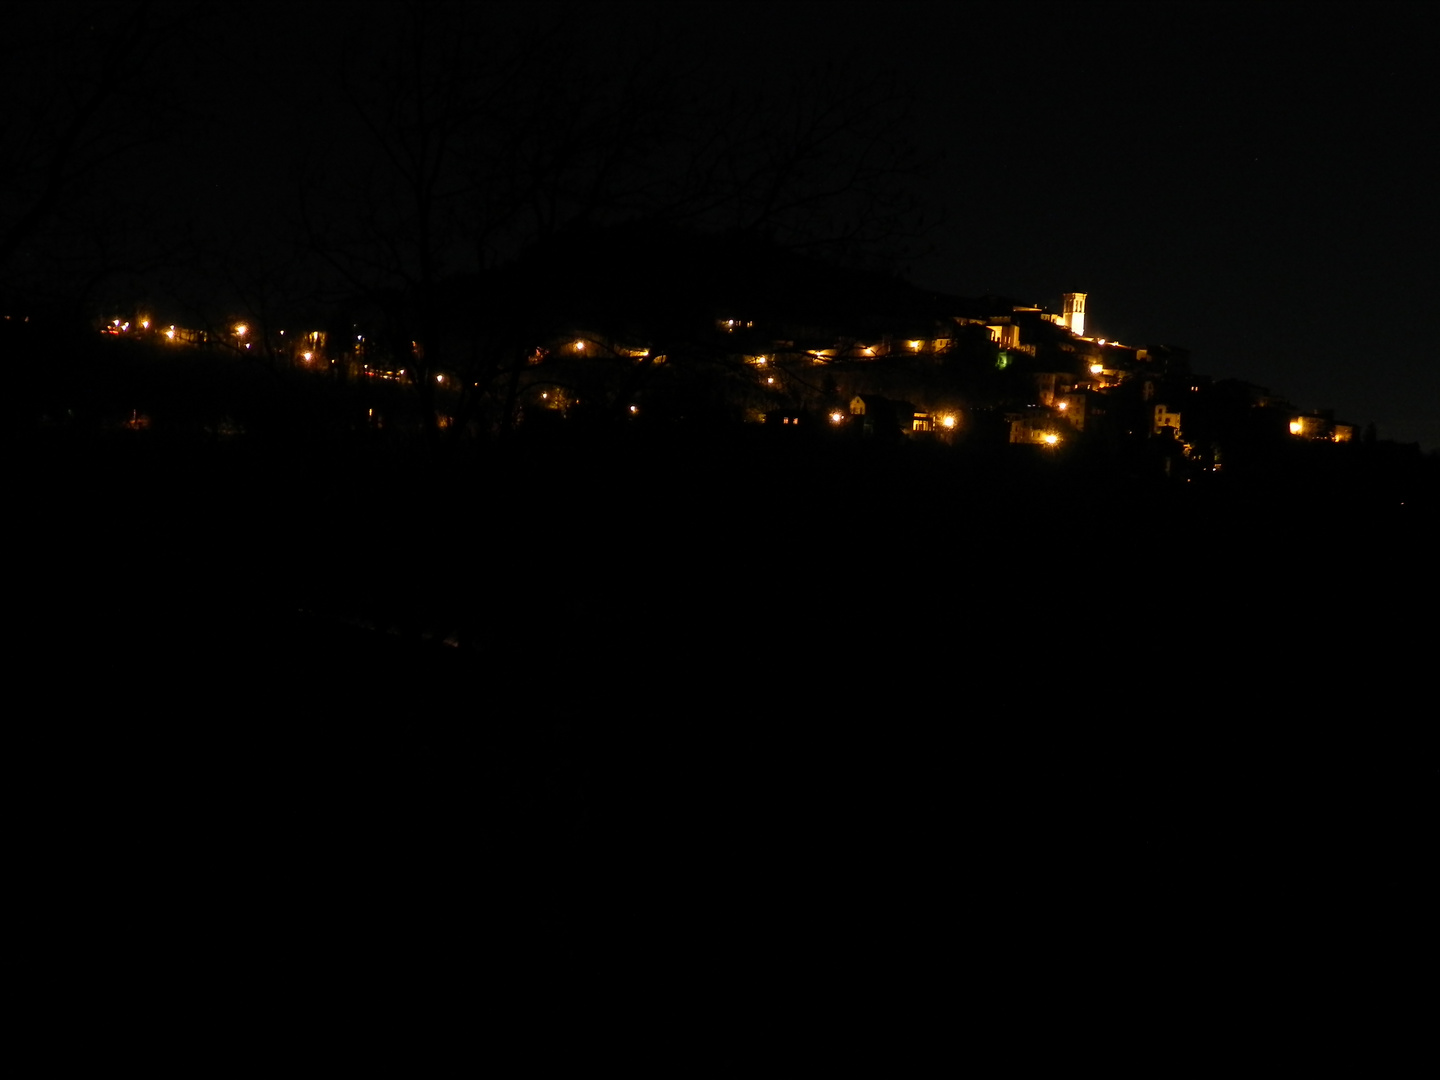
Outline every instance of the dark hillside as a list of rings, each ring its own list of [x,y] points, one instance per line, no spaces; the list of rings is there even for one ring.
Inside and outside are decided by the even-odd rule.
[[[1346,905],[1415,906],[1427,892],[1423,847],[1437,790],[1422,701],[1433,639],[1408,613],[1434,602],[1430,521],[1353,488],[1328,495],[1273,479],[1221,489],[1130,480],[1048,459],[965,457],[918,444],[888,447],[667,434],[523,438],[474,456],[438,457],[422,444],[310,445],[278,438],[172,440],[127,429],[85,436],[36,432],[13,444],[22,535],[13,557],[23,589],[20,715],[32,860],[48,882],[44,905],[72,926],[86,925],[87,881],[104,879],[136,940],[93,926],[67,939],[72,950],[111,950],[119,968],[141,963],[138,944],[181,924],[202,938],[217,928],[240,969],[302,945],[329,972],[423,962],[461,944],[453,920],[526,911],[561,935],[636,934],[717,918],[743,939],[772,932],[770,902],[802,906],[818,935],[865,910],[952,907],[1047,949],[1075,919],[1097,928],[1203,918],[1217,939],[1247,935],[1254,911],[1287,911],[1298,936]]]

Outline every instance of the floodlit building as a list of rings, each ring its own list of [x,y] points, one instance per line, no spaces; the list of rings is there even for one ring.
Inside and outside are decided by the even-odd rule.
[[[1064,293],[1062,300],[1062,313],[1063,325],[1078,337],[1084,337],[1085,327],[1086,293]]]
[[[1164,433],[1166,429],[1170,429],[1171,433],[1178,438],[1180,434],[1181,415],[1179,411],[1169,409],[1164,403],[1153,406],[1152,433],[1158,435]]]

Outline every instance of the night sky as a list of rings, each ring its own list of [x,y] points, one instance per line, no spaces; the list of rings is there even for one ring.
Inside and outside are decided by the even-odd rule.
[[[1433,258],[1440,236],[1434,161],[1440,160],[1440,101],[1432,82],[1436,20],[1424,5],[1036,4],[913,4],[876,14],[868,5],[853,5],[838,22],[877,27],[866,35],[876,51],[913,63],[918,92],[917,127],[946,141],[946,157],[925,188],[945,219],[932,233],[933,254],[913,262],[913,276],[926,285],[963,294],[996,293],[1057,308],[1062,291],[1088,291],[1088,331],[1132,344],[1171,343],[1189,347],[1198,371],[1257,382],[1307,408],[1331,407],[1359,424],[1375,421],[1383,437],[1440,447],[1440,385],[1433,332],[1440,282]]]
[[[600,67],[635,63],[770,95],[778,111],[796,87],[831,79],[860,89],[892,73],[908,103],[894,122],[926,166],[906,182],[930,221],[897,262],[920,285],[965,296],[991,293],[1057,309],[1062,291],[1088,292],[1090,333],[1138,345],[1165,343],[1189,347],[1197,371],[1259,383],[1303,408],[1333,408],[1341,420],[1376,424],[1382,437],[1440,448],[1440,384],[1430,327],[1440,283],[1432,258],[1440,237],[1434,174],[1440,117],[1430,64],[1438,21],[1428,5],[1152,3],[716,4],[488,5],[496,24],[522,30],[532,21],[605,11],[605,32],[582,37]],[[149,16],[174,39],[150,59],[164,98],[124,106],[167,126],[165,148],[109,164],[108,188],[146,204],[166,228],[208,232],[222,245],[254,245],[293,226],[296,191],[309,175],[363,174],[373,166],[332,73],[342,50],[358,60],[388,45],[324,4],[157,5]],[[535,57],[540,79],[567,57]]]
[[[1434,167],[1440,145],[1440,104],[1430,79],[1435,21],[1420,5],[1011,5],[978,36],[1012,45],[1017,67],[988,62],[953,77],[931,70],[933,123],[973,135],[946,164],[949,221],[935,233],[936,254],[914,268],[919,278],[958,292],[992,291],[1050,303],[1067,287],[1088,291],[1091,333],[1137,343],[1160,341],[1186,345],[1199,371],[1261,383],[1305,408],[1330,407],[1361,424],[1374,420],[1385,437],[1440,447],[1440,385],[1431,330],[1440,282],[1432,256],[1440,236]],[[945,36],[962,36],[968,12],[949,8]]]

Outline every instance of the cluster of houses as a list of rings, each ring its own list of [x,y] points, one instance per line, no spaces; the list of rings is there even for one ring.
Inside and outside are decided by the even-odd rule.
[[[790,393],[788,402],[751,418],[778,425],[827,424],[856,427],[867,433],[952,436],[983,425],[1014,443],[1057,448],[1085,433],[1098,439],[1159,439],[1201,468],[1220,469],[1225,446],[1252,437],[1290,436],[1297,440],[1343,443],[1355,439],[1355,425],[1337,420],[1332,412],[1304,412],[1262,387],[1232,380],[1219,383],[1192,371],[1187,351],[1171,346],[1138,347],[1086,334],[1086,293],[1066,293],[1059,313],[994,297],[949,302],[960,311],[905,334],[796,333],[769,339],[743,358],[765,384],[820,386],[815,368],[826,368],[826,379],[840,394]],[[982,402],[964,389],[975,384],[975,367],[990,367],[1005,385]],[[727,334],[753,334],[752,320],[722,319],[718,327]],[[909,381],[896,375],[904,370],[917,376]],[[782,373],[809,375],[807,379],[786,378]]]
[[[1219,468],[1234,414],[1247,410],[1297,440],[1352,441],[1356,429],[1328,412],[1302,412],[1260,387],[1234,382],[1218,384],[1191,371],[1187,352],[1170,346],[1139,347],[1086,335],[1086,293],[1065,293],[1058,313],[996,297],[962,299],[915,292],[924,302],[859,312],[846,319],[717,318],[707,332],[667,340],[629,327],[625,335],[572,328],[537,346],[522,360],[512,390],[513,408],[560,414],[608,396],[615,411],[633,415],[667,406],[657,388],[676,359],[723,369],[735,417],[791,429],[831,425],[871,435],[954,437],[983,429],[1012,443],[1057,448],[1079,437],[1162,439],[1205,468]],[[320,330],[259,334],[242,322],[217,332],[154,324],[148,317],[109,320],[101,329],[110,335],[143,335],[177,345],[217,345],[310,368],[404,383],[423,376],[442,386],[475,386],[464,371],[425,367],[418,342],[407,356],[396,357],[372,346],[362,328],[337,346],[337,335]]]

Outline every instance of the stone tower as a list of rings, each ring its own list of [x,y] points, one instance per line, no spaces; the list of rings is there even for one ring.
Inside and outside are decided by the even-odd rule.
[[[1085,328],[1085,309],[1087,293],[1064,293],[1062,313],[1065,326],[1075,335],[1083,337]]]

